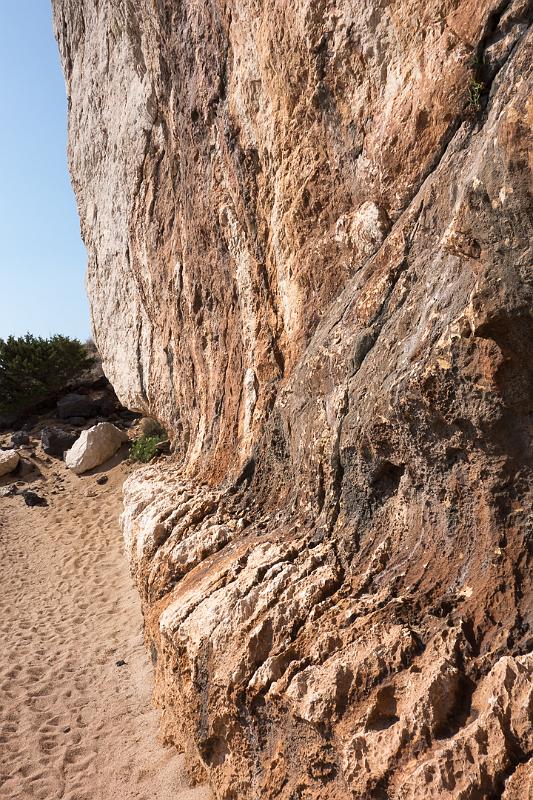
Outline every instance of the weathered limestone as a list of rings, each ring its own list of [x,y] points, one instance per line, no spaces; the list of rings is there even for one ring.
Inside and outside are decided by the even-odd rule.
[[[218,799],[321,800],[517,797],[531,785],[531,581],[530,577],[532,353],[531,72],[533,10],[529,2],[380,0],[157,2],[53,0],[55,24],[69,92],[70,162],[89,259],[88,285],[98,346],[121,401],[160,421],[173,438],[174,460],[141,470],[127,481],[123,523],[127,550],[144,606],[146,631],[156,665],[156,693],[166,737],[185,750],[192,774],[208,778]]]

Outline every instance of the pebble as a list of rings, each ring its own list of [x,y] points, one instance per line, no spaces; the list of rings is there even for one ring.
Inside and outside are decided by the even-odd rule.
[[[31,490],[26,489],[21,493],[27,506],[32,507],[38,506],[43,507],[48,506],[47,500],[35,492]]]

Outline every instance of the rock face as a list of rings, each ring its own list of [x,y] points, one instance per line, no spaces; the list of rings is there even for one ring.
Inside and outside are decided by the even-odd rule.
[[[0,477],[9,474],[15,470],[19,464],[20,458],[16,451],[0,450]]]
[[[128,435],[110,423],[104,422],[83,431],[72,447],[66,452],[64,457],[66,466],[77,474],[81,474],[104,463],[114,455],[124,442],[128,440]]]
[[[53,0],[55,23],[69,94],[70,163],[89,260],[88,284],[97,344],[121,402],[161,422],[173,437],[174,463],[140,470],[126,484],[123,524],[127,548],[143,604],[165,734],[186,752],[192,775],[208,778],[218,799],[337,800],[518,797],[531,786],[532,593],[530,580],[532,353],[532,5],[529,1],[299,0],[290,3],[214,0],[210,3]]]

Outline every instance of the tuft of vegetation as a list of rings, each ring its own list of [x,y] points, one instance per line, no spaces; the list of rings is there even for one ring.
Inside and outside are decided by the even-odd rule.
[[[486,70],[484,57],[482,53],[474,53],[469,62],[469,66],[472,70],[468,87],[468,107],[477,113],[482,110],[484,97],[487,92],[487,87],[484,81]]]
[[[470,83],[469,88],[469,104],[471,108],[477,112],[481,111],[482,103],[482,97],[485,90],[485,86],[483,82],[476,80],[478,79],[473,78]]]
[[[130,458],[135,461],[146,463],[150,462],[158,453],[158,444],[166,439],[166,435],[164,431],[160,433],[152,435],[142,436],[135,441],[132,446],[130,452]]]
[[[46,339],[28,334],[18,338],[11,336],[6,340],[0,339],[0,413],[21,415],[42,403],[51,400],[73,380],[93,365],[94,360],[80,341],[59,335]]]

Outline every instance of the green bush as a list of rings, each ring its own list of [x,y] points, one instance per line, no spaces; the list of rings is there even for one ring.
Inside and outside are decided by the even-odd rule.
[[[86,348],[77,340],[59,335],[46,339],[28,334],[18,338],[11,336],[6,340],[0,339],[0,413],[9,414],[22,414],[42,402],[53,398],[71,381],[93,365],[94,359],[88,355]]]
[[[162,432],[159,434],[147,436],[142,436],[135,441],[132,446],[130,452],[130,456],[134,461],[138,461],[143,463],[147,463],[153,459],[157,453],[157,445],[166,439],[166,434]]]

